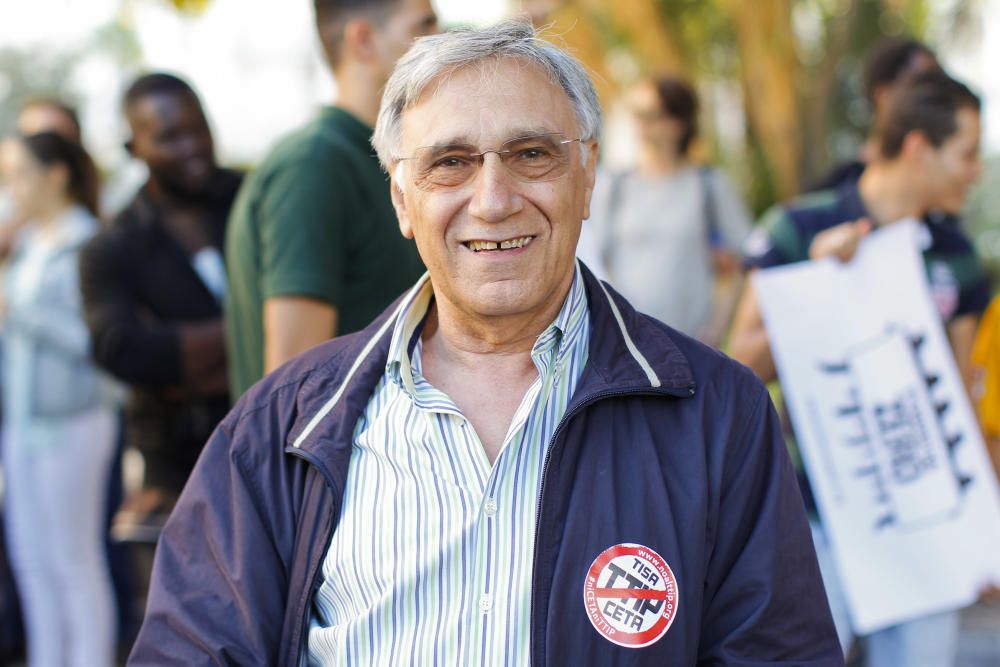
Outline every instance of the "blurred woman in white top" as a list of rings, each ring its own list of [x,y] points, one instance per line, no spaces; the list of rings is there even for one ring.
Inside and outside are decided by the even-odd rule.
[[[584,224],[579,256],[641,310],[682,331],[712,345],[721,345],[739,290],[739,250],[751,227],[748,211],[728,178],[719,170],[694,164],[689,153],[697,134],[698,101],[692,88],[680,79],[665,77],[640,81],[627,93],[627,104],[637,129],[639,148],[634,167],[624,171],[604,171],[598,178],[591,208],[591,218]]]
[[[107,482],[115,445],[116,422],[111,386],[90,362],[88,333],[81,316],[77,257],[80,246],[96,232],[97,172],[83,147],[53,132],[12,139],[4,145],[2,168],[18,215],[30,221],[18,236],[8,263],[2,303],[4,352],[2,456],[8,549],[24,612],[29,666],[105,667],[112,664],[115,639],[113,598],[103,535]]]

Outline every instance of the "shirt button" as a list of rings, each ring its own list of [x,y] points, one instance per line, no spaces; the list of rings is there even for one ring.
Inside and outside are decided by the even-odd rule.
[[[491,498],[487,500],[484,506],[484,512],[487,517],[493,517],[496,513],[498,508],[497,504],[495,500]]]
[[[479,600],[479,608],[483,613],[487,613],[491,610],[492,606],[492,600],[491,596],[487,594],[483,594]]]

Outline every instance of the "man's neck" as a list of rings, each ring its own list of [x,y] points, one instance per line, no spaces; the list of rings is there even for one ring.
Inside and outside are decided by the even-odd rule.
[[[916,191],[912,180],[901,165],[889,161],[877,160],[868,164],[859,181],[858,187],[862,201],[876,224],[890,224],[909,217],[921,218],[925,212],[921,200],[920,193]]]
[[[452,398],[456,405],[471,423],[481,442],[488,460],[492,463],[498,456],[518,406],[539,374],[530,355],[536,340],[558,315],[571,286],[571,282],[567,282],[564,289],[560,289],[561,297],[540,312],[529,315],[491,318],[469,317],[443,299],[437,298],[427,318],[422,335],[424,343],[422,361],[423,373],[429,382]]]
[[[44,234],[50,233],[56,229],[56,223],[73,207],[74,203],[63,198],[54,201],[43,211],[38,214],[36,218],[39,231]]]
[[[561,298],[555,299],[547,308],[533,313],[491,318],[471,317],[444,299],[436,298],[422,333],[425,354],[437,355],[441,362],[467,368],[503,367],[511,371],[519,367],[530,372],[535,372],[530,354],[537,339],[557,317],[568,295],[572,282],[572,273],[570,279],[560,290]]]
[[[167,186],[152,176],[146,183],[144,190],[147,196],[154,204],[162,209],[170,210],[183,209],[202,209],[208,206],[209,197],[208,193],[194,194],[182,194]]]
[[[347,63],[337,69],[334,73],[338,86],[336,105],[350,113],[370,127],[374,127],[377,118],[383,82],[375,81],[369,72],[362,69],[361,65]]]

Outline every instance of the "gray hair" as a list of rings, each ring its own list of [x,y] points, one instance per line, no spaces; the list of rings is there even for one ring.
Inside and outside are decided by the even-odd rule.
[[[465,67],[488,59],[517,58],[540,67],[564,90],[574,109],[579,126],[580,138],[585,141],[599,137],[601,130],[601,110],[594,86],[582,64],[567,52],[540,38],[534,27],[529,22],[514,19],[480,29],[464,28],[418,39],[397,64],[384,90],[372,141],[383,167],[388,169],[392,161],[399,158],[402,116],[403,112],[417,102],[427,87],[436,80]]]

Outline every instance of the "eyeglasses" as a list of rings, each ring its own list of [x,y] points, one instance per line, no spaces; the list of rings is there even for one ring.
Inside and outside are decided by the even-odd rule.
[[[515,138],[504,142],[498,149],[480,151],[474,146],[464,144],[422,147],[417,149],[411,157],[397,158],[401,161],[413,161],[415,165],[415,184],[419,189],[446,188],[456,188],[474,180],[488,153],[495,153],[509,173],[519,181],[529,183],[556,180],[567,173],[570,161],[570,145],[583,139],[567,139],[560,133],[546,133]]]

